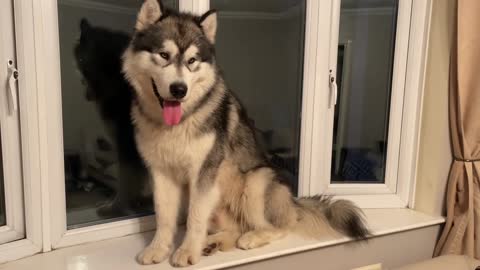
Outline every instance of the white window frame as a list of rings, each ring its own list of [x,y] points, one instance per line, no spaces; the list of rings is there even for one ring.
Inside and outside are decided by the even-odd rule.
[[[32,148],[29,160],[30,167],[24,168],[26,176],[41,180],[29,184],[42,191],[43,196],[36,206],[41,214],[41,226],[32,228],[41,234],[39,243],[43,244],[43,251],[94,241],[123,236],[153,229],[155,225],[152,216],[130,219],[75,229],[67,230],[66,219],[66,206],[63,157],[63,140],[60,65],[57,0],[24,0],[15,2],[21,9],[17,25],[21,25],[22,39],[17,40],[30,58],[23,57],[23,65],[27,59],[35,59],[35,65],[23,66],[29,73],[26,79],[20,81],[20,87],[29,87],[36,90],[36,95],[20,96],[26,105],[26,112],[22,117],[22,136],[26,138]],[[324,1],[307,0],[302,115],[299,188],[299,196],[310,195],[325,191],[321,169],[330,172],[330,166],[325,162],[320,162],[331,149],[331,134],[324,133],[324,123],[331,125],[331,120],[327,121],[332,112],[322,114],[317,108],[326,108],[329,95],[328,74],[333,62],[328,59],[336,59],[336,42],[323,42],[338,32],[338,26],[331,25],[333,14],[339,10],[339,0]],[[361,194],[340,196],[353,200],[362,207],[408,207],[415,174],[416,154],[427,43],[427,38],[431,1],[399,0],[410,4],[402,4],[402,7],[409,6],[412,14],[411,20],[401,26],[410,29],[408,35],[402,35],[408,42],[408,50],[402,50],[401,58],[396,51],[396,62],[406,63],[403,105],[403,115],[400,120],[402,129],[398,131],[400,150],[398,161],[398,179],[404,179],[396,185],[395,192]],[[209,10],[209,0],[180,0],[179,5],[180,10],[199,14]],[[30,225],[27,224],[27,239]],[[27,202],[31,195],[26,194]]]
[[[307,1],[307,23],[305,48],[304,78],[301,147],[299,195],[304,196],[319,194],[333,194],[353,201],[363,208],[402,208],[411,206],[412,190],[414,183],[422,97],[423,93],[423,81],[426,59],[427,39],[431,6],[431,1],[400,0],[396,34],[390,117],[385,184],[331,184],[330,179],[332,150],[333,120],[334,107],[330,103],[332,93],[329,84],[329,71],[336,75],[336,68],[340,12],[340,0],[332,1]],[[322,41],[329,36],[330,43]]]
[[[323,132],[319,140],[324,142],[323,148],[324,152],[318,158],[314,157],[314,161],[319,162],[324,159],[322,170],[318,172],[320,181],[316,181],[312,188],[318,193],[346,195],[363,194],[393,194],[396,192],[398,167],[398,154],[400,150],[400,137],[403,97],[405,82],[407,55],[412,3],[411,0],[399,1],[397,20],[395,48],[392,79],[392,86],[389,119],[389,126],[387,151],[385,174],[385,183],[379,184],[370,184],[366,183],[356,184],[347,183],[345,184],[332,184],[330,177],[332,154],[333,132]],[[331,16],[332,25],[331,28],[330,56],[329,63],[333,74],[336,74],[338,35],[339,31],[340,13],[340,0],[333,1]],[[327,115],[327,120],[319,129],[326,131],[333,131],[333,117],[335,106],[329,105],[319,112],[322,115]],[[331,96],[332,92],[326,92]]]
[[[4,197],[6,224],[0,227],[0,244],[9,242],[23,238],[25,235],[25,227],[23,201],[23,195],[20,147],[20,132],[19,111],[14,109],[10,104],[12,96],[3,91],[0,97],[0,127],[2,151],[1,156],[3,171],[4,185]],[[15,46],[13,39],[14,35],[13,16],[11,13],[13,6],[13,2],[7,1],[0,12],[0,57],[1,61],[0,66],[2,69],[0,75],[0,82],[7,82],[12,75],[13,69],[7,67],[8,61],[12,61],[12,68],[16,67]]]
[[[6,195],[6,200],[15,200],[13,208],[7,211],[14,211],[13,218],[17,224],[12,226],[12,230],[16,230],[17,238],[21,235],[22,239],[0,245],[0,263],[17,259],[43,251],[42,217],[44,209],[42,198],[41,173],[42,161],[40,157],[41,151],[39,127],[40,117],[37,105],[37,87],[39,82],[35,72],[36,57],[42,52],[35,45],[36,38],[32,33],[38,33],[38,25],[34,25],[33,20],[35,12],[34,1],[13,1],[13,9],[4,8],[1,13],[14,11],[15,44],[16,56],[14,60],[20,74],[18,81],[18,100],[19,104],[17,113],[12,116],[9,129],[15,129],[7,140],[12,144],[6,154],[11,158],[3,169],[14,170],[6,177],[13,177],[17,182],[4,190],[13,193]],[[9,23],[4,25],[12,28],[9,32],[13,35],[13,27]],[[2,18],[7,18],[13,15],[4,13]],[[10,40],[5,41],[3,36],[1,42],[12,42],[10,35]],[[5,51],[1,51],[2,57],[12,57],[4,55]],[[17,198],[8,198],[15,195]],[[15,227],[21,224],[21,228]],[[12,135],[17,136],[12,139]]]

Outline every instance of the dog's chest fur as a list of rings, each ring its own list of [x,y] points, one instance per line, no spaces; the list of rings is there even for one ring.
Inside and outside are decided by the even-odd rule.
[[[183,121],[178,125],[170,127],[153,122],[145,117],[138,109],[134,107],[132,113],[133,118],[136,126],[136,141],[140,152],[149,167],[155,170],[160,170],[162,174],[168,177],[174,178],[175,181],[196,181],[196,177],[202,165],[215,142],[215,133],[209,133],[201,134],[193,121]]]

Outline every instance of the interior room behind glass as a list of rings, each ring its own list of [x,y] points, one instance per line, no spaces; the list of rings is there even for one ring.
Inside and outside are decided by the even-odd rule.
[[[334,117],[334,127],[332,157],[332,183],[381,183],[385,182],[386,160],[392,79],[398,0],[342,0],[341,4],[337,70],[338,97]]]

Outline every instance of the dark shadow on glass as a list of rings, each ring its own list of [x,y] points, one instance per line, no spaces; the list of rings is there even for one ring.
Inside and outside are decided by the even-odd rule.
[[[68,1],[58,0],[58,7],[61,65],[65,177],[67,216],[67,224],[69,229],[152,214],[153,208],[149,175],[137,151],[130,116],[130,106],[134,93],[121,72],[121,57],[127,45],[135,24],[136,15],[143,1],[120,1],[104,0],[92,1],[87,6],[81,1]],[[163,1],[168,8],[178,9],[178,0]]]
[[[81,164],[81,159],[79,155],[71,154],[65,156],[66,174],[70,178],[66,179],[68,196],[88,196],[87,193],[92,193],[92,197],[104,196],[109,198],[96,204],[98,216],[104,219],[108,219],[130,215],[141,212],[147,214],[152,212],[151,194],[145,194],[149,189],[148,174],[136,148],[130,114],[133,91],[121,72],[121,57],[130,39],[127,34],[92,26],[86,19],[82,19],[80,24],[81,36],[74,50],[76,63],[82,75],[85,88],[85,99],[96,104],[99,114],[112,140],[101,137],[96,138],[93,145],[94,149],[93,154],[97,164]],[[113,177],[108,170],[113,164],[117,164],[117,178]],[[67,203],[67,208],[75,206]]]

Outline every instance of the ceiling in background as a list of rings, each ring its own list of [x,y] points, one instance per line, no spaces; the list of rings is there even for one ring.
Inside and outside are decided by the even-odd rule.
[[[305,1],[306,0],[211,0],[211,7],[219,10],[246,12],[250,11],[259,12],[282,12]],[[142,0],[73,0],[79,2],[85,1],[86,2],[91,2],[116,6],[124,8],[131,8],[138,9],[144,1]],[[163,2],[166,6],[171,7],[178,6],[178,0],[163,0]],[[62,3],[62,0],[58,1]]]
[[[95,2],[97,3],[110,5],[122,7],[127,8],[132,8],[139,9],[141,5],[144,1],[142,0],[75,0],[80,2],[82,1]],[[164,4],[169,7],[176,6],[178,1],[176,0],[163,0]],[[62,0],[59,1],[62,2]]]
[[[305,2],[305,0],[211,0],[211,7],[219,10],[219,11],[256,12],[266,12],[270,13],[283,12],[293,7],[301,4]],[[347,9],[376,8],[395,7],[397,0],[342,0],[341,3],[342,8]],[[75,0],[79,2],[85,1],[88,2],[94,2],[116,6],[137,9],[140,7],[144,0]],[[178,6],[178,0],[165,0],[163,1],[166,6],[173,7]],[[320,2],[325,0],[316,0]]]

